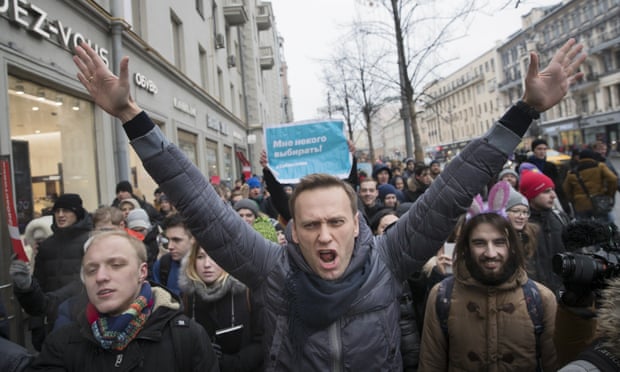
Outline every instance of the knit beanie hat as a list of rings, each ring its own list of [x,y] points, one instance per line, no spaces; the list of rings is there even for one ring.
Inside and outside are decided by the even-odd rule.
[[[130,182],[128,181],[121,181],[117,184],[116,188],[116,192],[117,194],[122,191],[133,193],[133,188]]]
[[[128,229],[132,229],[136,227],[140,227],[150,229],[151,225],[149,217],[145,210],[141,208],[136,208],[129,212],[126,220]]]
[[[52,212],[54,212],[58,209],[62,208],[63,209],[70,210],[76,214],[78,220],[85,218],[86,211],[84,210],[81,197],[77,194],[70,193],[68,194],[64,194],[59,197],[53,205]]]
[[[396,195],[397,199],[398,197],[399,192],[393,185],[389,184],[383,184],[378,186],[379,199],[383,201],[387,195],[392,194]]]
[[[258,217],[259,211],[258,205],[255,201],[245,198],[247,199],[242,199],[236,202],[233,207],[235,211],[239,211],[241,209],[247,209],[253,212],[253,214],[257,217]]]
[[[503,177],[508,174],[511,174],[515,176],[518,181],[519,177],[519,176],[517,172],[511,168],[505,168],[499,173],[498,178],[498,180],[502,180]]]
[[[261,182],[255,177],[250,177],[246,182],[250,188],[251,189],[256,188],[260,188],[261,186]]]
[[[519,186],[519,192],[525,196],[529,200],[534,198],[544,191],[549,188],[554,188],[555,186],[552,180],[541,172],[533,170],[532,171],[526,170],[521,175]]]
[[[528,206],[529,207],[528,199],[511,187],[510,189],[509,198],[507,203],[505,207],[505,210],[509,210],[515,206],[520,205]]]

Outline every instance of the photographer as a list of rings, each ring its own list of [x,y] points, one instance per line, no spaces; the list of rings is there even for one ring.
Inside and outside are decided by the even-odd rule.
[[[615,225],[607,225],[591,220],[583,220],[569,224],[563,238],[568,253],[556,255],[553,260],[554,271],[561,276],[565,287],[561,295],[557,313],[554,339],[557,351],[559,366],[574,360],[561,371],[620,371],[620,344],[619,340],[620,330],[617,325],[620,318],[616,300],[620,294],[620,280],[616,278],[620,273],[617,231]],[[575,355],[579,355],[575,361]]]

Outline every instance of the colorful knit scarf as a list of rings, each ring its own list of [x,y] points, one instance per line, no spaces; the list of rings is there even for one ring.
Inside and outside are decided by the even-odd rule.
[[[94,336],[103,349],[123,350],[139,333],[151,312],[154,301],[150,284],[146,281],[142,286],[139,296],[135,300],[125,312],[117,316],[107,316],[98,312],[92,303],[88,303],[86,311],[86,315]]]

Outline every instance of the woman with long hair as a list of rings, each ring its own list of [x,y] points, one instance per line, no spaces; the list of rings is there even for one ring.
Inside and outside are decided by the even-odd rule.
[[[195,320],[205,328],[211,339],[215,350],[219,357],[220,371],[257,371],[262,369],[263,357],[261,346],[262,332],[261,307],[254,302],[248,289],[245,285],[218,266],[202,247],[195,244],[183,260],[179,280],[179,286],[182,292],[186,315]]]

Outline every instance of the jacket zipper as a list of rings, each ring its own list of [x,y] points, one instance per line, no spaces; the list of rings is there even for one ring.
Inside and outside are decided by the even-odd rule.
[[[338,372],[343,371],[342,350],[341,327],[341,323],[339,318],[329,326],[328,332],[330,343],[332,346],[332,363],[331,372]]]

